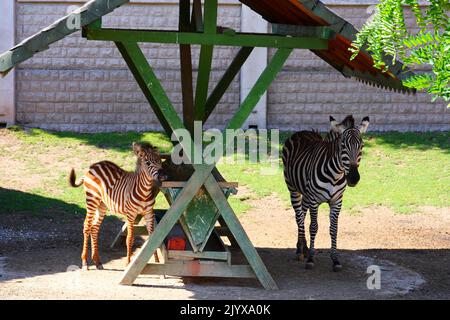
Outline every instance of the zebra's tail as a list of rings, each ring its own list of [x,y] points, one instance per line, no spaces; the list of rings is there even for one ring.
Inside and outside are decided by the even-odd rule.
[[[83,183],[83,178],[78,185],[77,183],[76,185],[76,176],[75,171],[72,167],[72,169],[69,176],[69,183],[72,187],[76,188],[81,186]]]

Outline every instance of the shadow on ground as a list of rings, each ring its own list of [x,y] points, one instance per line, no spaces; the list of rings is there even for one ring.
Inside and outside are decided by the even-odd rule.
[[[2,210],[0,214],[0,284],[5,280],[10,289],[15,284],[18,291],[26,297],[26,287],[20,287],[22,282],[30,282],[40,288],[50,281],[53,289],[58,288],[64,293],[66,298],[83,296],[95,298],[127,298],[130,291],[142,298],[152,291],[156,294],[148,297],[154,299],[172,299],[174,290],[182,297],[198,299],[368,299],[398,298],[402,299],[425,298],[448,299],[450,295],[450,272],[447,267],[450,263],[450,249],[425,250],[421,249],[392,249],[340,250],[343,269],[340,273],[332,272],[328,249],[318,248],[315,269],[306,271],[303,263],[295,259],[294,248],[256,248],[280,289],[276,291],[265,291],[255,279],[190,278],[183,278],[181,285],[174,285],[173,279],[161,279],[153,277],[139,277],[132,288],[118,285],[124,269],[125,246],[119,246],[114,249],[108,248],[123,223],[115,217],[105,219],[100,235],[100,254],[106,270],[89,272],[89,278],[85,288],[79,288],[74,292],[66,288],[61,279],[67,280],[66,271],[69,266],[79,266],[82,241],[83,214],[63,214],[49,210],[41,215],[28,215],[24,212],[20,213],[6,213]],[[371,265],[378,265],[381,269],[381,290],[371,290],[367,289],[367,268]],[[93,296],[88,286],[98,286],[99,291]],[[76,206],[68,206],[69,210],[80,209]],[[44,201],[34,195],[35,201]],[[6,261],[2,267],[2,256]],[[55,201],[54,206],[62,205]],[[136,245],[143,244],[142,239]]]
[[[85,214],[85,209],[75,205],[57,199],[45,197],[16,190],[0,188],[0,256],[8,256],[14,253],[23,253],[21,256],[23,260],[18,262],[22,264],[33,263],[37,261],[27,261],[27,259],[37,259],[43,267],[48,261],[53,264],[54,268],[36,268],[36,273],[57,272],[65,271],[69,265],[79,265],[83,238],[82,231]],[[111,230],[111,232],[100,232],[100,243],[111,243],[115,233],[119,231],[123,223],[118,217],[110,215],[106,217],[102,225],[102,229]],[[38,251],[43,253],[36,258],[31,254]],[[108,263],[107,258],[103,262]]]
[[[429,298],[446,299],[450,298],[450,249],[400,249],[340,250],[343,271],[338,273],[332,272],[328,249],[318,248],[315,269],[306,271],[303,263],[295,260],[294,248],[257,248],[261,257],[280,288],[278,291],[266,291],[254,280],[185,278],[180,285],[173,285],[173,280],[163,280],[156,278],[140,277],[132,288],[117,285],[125,269],[124,260],[127,251],[123,245],[111,250],[109,246],[122,225],[122,221],[114,216],[109,216],[102,225],[99,242],[100,254],[105,270],[91,272],[86,282],[87,288],[78,288],[75,297],[83,296],[91,297],[89,286],[98,286],[97,298],[128,298],[130,290],[141,298],[159,288],[158,292],[150,298],[171,299],[171,290],[182,292],[181,297],[200,299],[342,299],[353,298],[357,299],[376,298]],[[8,289],[27,297],[27,286],[21,287],[21,281],[36,283],[45,288],[50,282],[54,290],[64,292],[69,299],[74,293],[66,288],[61,280],[62,275],[67,280],[67,267],[72,266],[79,266],[82,243],[83,208],[57,200],[12,190],[0,188],[0,283],[8,284]],[[381,290],[367,290],[367,267],[371,265],[378,265],[381,269]],[[42,206],[41,214],[29,214],[26,209],[33,206]],[[18,210],[11,212],[9,203],[13,198],[16,203],[21,202]],[[34,291],[35,296],[39,297],[41,293]],[[142,239],[135,244],[142,245]]]

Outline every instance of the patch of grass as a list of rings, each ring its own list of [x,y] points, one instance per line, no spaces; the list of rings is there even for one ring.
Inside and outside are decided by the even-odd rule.
[[[446,207],[450,206],[450,133],[392,133],[371,135],[365,136],[365,148],[360,169],[361,179],[359,186],[346,190],[344,208],[352,209],[361,206],[381,205],[389,207],[399,213],[411,213],[417,211],[419,206],[425,206]]]
[[[131,145],[133,141],[143,141],[148,142],[157,147],[162,152],[169,152],[172,147],[170,140],[165,134],[160,132],[140,133],[132,132],[118,133],[106,133],[84,134],[69,132],[51,132],[34,128],[24,130],[16,125],[7,129],[15,134],[15,136],[30,146],[39,146],[40,148],[51,147],[75,147],[79,145],[87,145],[96,147],[100,149],[111,150],[120,153],[124,153],[128,154],[131,149]]]
[[[369,134],[365,136],[365,149],[360,169],[361,181],[357,187],[348,189],[345,194],[344,210],[355,213],[361,208],[380,205],[386,206],[399,213],[408,213],[416,211],[421,206],[449,207],[450,201],[450,132],[442,133],[399,133]],[[41,212],[53,207],[52,201],[44,199],[54,200],[62,210],[71,210],[85,207],[84,192],[80,189],[70,188],[67,183],[67,177],[70,166],[76,166],[78,175],[93,162],[105,159],[115,162],[129,170],[133,169],[135,161],[130,145],[134,141],[147,141],[158,147],[163,152],[170,152],[172,144],[166,135],[158,132],[140,133],[113,133],[79,134],[67,132],[49,132],[37,129],[22,130],[19,126],[4,130],[22,145],[11,153],[5,152],[2,156],[25,164],[24,174],[33,174],[40,177],[40,187],[30,190],[25,195],[21,194],[0,192],[0,212],[19,211]],[[286,207],[290,207],[289,194],[284,183],[281,161],[273,170],[274,174],[265,175],[269,166],[255,163],[228,164],[222,161],[218,164],[218,169],[228,181],[238,181],[239,185],[248,189],[249,193],[230,196],[230,202],[233,208],[239,215],[251,208],[251,200],[269,196],[274,193],[282,199]],[[161,193],[157,199],[157,207],[169,207]],[[281,132],[280,137],[280,150],[290,132]],[[26,195],[31,194],[39,197],[40,201],[25,201]],[[51,155],[50,160],[46,159],[46,155]],[[61,162],[68,165],[56,165]]]

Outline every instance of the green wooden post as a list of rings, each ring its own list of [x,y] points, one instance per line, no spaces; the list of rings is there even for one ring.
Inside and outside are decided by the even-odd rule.
[[[182,44],[180,46],[180,58],[181,80],[182,89],[183,109],[183,120],[184,124],[191,134],[193,133],[194,117],[194,98],[193,94],[192,63],[191,46]],[[179,31],[182,32],[191,31],[190,12],[190,0],[180,0],[179,21]]]
[[[213,45],[202,45],[201,47],[199,61],[195,99],[195,120],[203,121],[205,112],[205,105],[208,93],[208,87],[212,65],[213,51]],[[205,1],[204,8],[204,33],[207,34],[215,35],[217,30],[217,0]]]
[[[194,30],[198,32],[203,32],[203,24],[202,11],[202,7],[201,0],[193,0],[193,8],[192,12],[191,25],[192,25]]]

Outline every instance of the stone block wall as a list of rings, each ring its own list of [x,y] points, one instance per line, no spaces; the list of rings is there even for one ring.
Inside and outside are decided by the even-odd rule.
[[[79,32],[53,45],[50,49],[21,64],[16,70],[16,122],[46,129],[89,132],[162,130],[161,127],[115,46],[108,42],[86,41]],[[380,131],[394,130],[411,131],[450,130],[450,111],[444,103],[431,103],[428,94],[406,95],[375,88],[344,77],[310,51],[296,49],[268,92],[267,101],[267,127],[294,130],[316,128],[326,130],[330,113],[339,119],[351,113],[358,117],[369,115],[372,121],[371,130]],[[109,27],[132,28],[155,28],[175,29],[178,24],[178,7],[175,1],[154,1],[140,0],[120,8],[104,18],[104,26]],[[47,26],[65,14],[72,1],[48,1],[42,2],[21,0],[16,3],[16,43]],[[181,92],[178,45],[141,44],[142,48],[178,111],[181,112]],[[239,104],[240,96],[239,76],[237,77],[208,122],[208,127],[222,128]],[[359,28],[369,16],[367,9],[371,1],[328,0],[330,8]],[[241,21],[241,6],[238,1],[226,0],[219,8],[219,24],[239,30]],[[214,52],[214,61],[212,73],[213,85],[217,82],[237,51],[237,48],[217,47]],[[193,54],[194,70],[197,66],[199,51],[196,47]],[[269,60],[275,50],[269,49]]]

